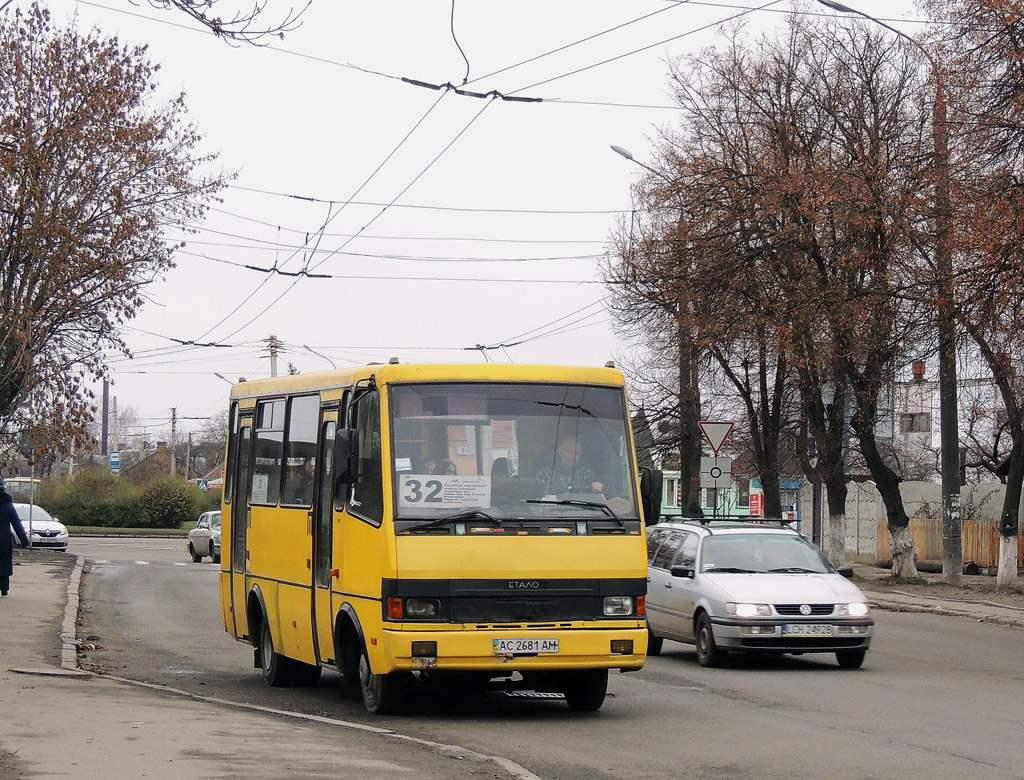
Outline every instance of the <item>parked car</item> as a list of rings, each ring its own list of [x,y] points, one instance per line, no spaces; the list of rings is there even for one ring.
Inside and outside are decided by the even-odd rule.
[[[31,543],[33,547],[54,549],[66,551],[69,539],[67,528],[60,521],[38,505],[15,502],[14,506],[25,530],[26,534],[30,535]],[[30,530],[30,517],[31,519],[31,533]],[[16,547],[19,541],[15,540]]]
[[[820,549],[782,521],[776,523],[728,521],[684,520],[662,523],[648,529],[649,568],[647,606],[650,655],[658,655],[665,639],[696,645],[697,662],[708,667],[719,665],[725,653],[834,653],[841,668],[860,668],[873,636],[874,624],[865,595],[850,580],[852,568],[834,569]]]
[[[221,556],[221,511],[208,511],[199,516],[196,526],[188,532],[188,551],[192,558],[193,562],[200,563],[204,557],[209,556],[214,563],[219,563]]]

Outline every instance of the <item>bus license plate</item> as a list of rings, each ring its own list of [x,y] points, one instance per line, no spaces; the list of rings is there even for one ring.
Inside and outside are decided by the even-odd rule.
[[[833,627],[829,624],[783,624],[782,636],[816,636],[831,637],[833,634]]]
[[[498,655],[533,655],[543,653],[559,653],[559,638],[537,638],[533,639],[523,638],[492,639],[493,654]]]

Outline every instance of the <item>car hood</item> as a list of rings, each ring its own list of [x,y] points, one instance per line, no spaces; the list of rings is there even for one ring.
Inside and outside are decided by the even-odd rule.
[[[752,603],[840,603],[867,600],[858,587],[840,574],[768,574],[704,573],[699,576],[718,590],[725,601]]]
[[[31,525],[32,532],[51,531],[61,532],[65,530],[63,524],[57,521],[32,518]],[[29,531],[29,520],[27,515],[20,518],[26,533]]]

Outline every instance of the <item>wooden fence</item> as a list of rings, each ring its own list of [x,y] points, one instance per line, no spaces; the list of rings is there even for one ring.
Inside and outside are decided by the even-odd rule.
[[[962,525],[962,537],[963,559],[965,563],[972,562],[983,568],[998,566],[999,538],[997,522],[988,520],[963,520]],[[911,518],[910,529],[918,559],[924,561],[941,562],[943,558],[942,519],[931,519]],[[886,520],[880,520],[877,533],[878,547],[877,555],[880,560],[891,560],[890,536]],[[1024,537],[1018,536],[1017,564],[1019,569],[1024,563]]]

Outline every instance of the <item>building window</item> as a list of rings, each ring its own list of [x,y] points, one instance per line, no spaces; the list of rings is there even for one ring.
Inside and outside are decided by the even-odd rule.
[[[749,508],[750,504],[750,479],[747,477],[739,477],[736,479],[737,491],[737,506],[741,508]]]
[[[677,508],[679,505],[679,479],[669,478],[664,481],[666,481],[666,507],[671,508]]]
[[[932,427],[930,412],[921,412],[919,413],[908,413],[900,415],[900,428],[903,433],[920,432],[930,432]]]

